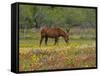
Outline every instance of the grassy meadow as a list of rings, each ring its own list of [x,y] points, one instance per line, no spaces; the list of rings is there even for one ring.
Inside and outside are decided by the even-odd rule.
[[[19,37],[19,55],[19,71],[28,71],[45,70],[62,69],[80,68],[96,67],[96,40],[95,42],[96,37],[96,33],[95,29],[91,28],[83,29],[72,28],[74,29],[70,29],[69,42],[70,43],[65,43],[63,38],[60,38],[58,44],[56,45],[54,45],[54,39],[49,38],[47,47],[44,43],[44,40],[41,46],[39,46],[40,36],[40,31],[38,30],[28,29],[26,32],[21,29],[20,28]]]

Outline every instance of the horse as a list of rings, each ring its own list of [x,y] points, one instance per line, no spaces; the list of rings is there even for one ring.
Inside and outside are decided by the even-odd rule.
[[[59,37],[63,37],[65,42],[68,43],[69,39],[69,29],[66,29],[67,32],[64,31],[60,28],[55,28],[43,27],[40,32],[41,32],[40,47],[41,45],[43,40],[45,39],[45,45],[47,45],[48,38],[54,38],[55,40],[54,46],[55,45],[58,43]]]

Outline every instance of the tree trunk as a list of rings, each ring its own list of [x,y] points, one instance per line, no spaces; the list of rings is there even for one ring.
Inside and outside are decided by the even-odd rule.
[[[39,26],[37,20],[35,18],[34,22],[35,20],[35,28],[39,28]]]

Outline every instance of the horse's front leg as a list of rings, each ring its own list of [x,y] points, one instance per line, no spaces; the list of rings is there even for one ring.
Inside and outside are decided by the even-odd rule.
[[[55,42],[54,44],[55,46],[58,42],[58,38],[55,38]]]
[[[45,45],[47,45],[48,37],[45,37]]]

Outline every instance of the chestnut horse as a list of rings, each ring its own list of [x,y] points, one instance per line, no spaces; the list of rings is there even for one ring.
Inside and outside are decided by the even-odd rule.
[[[48,38],[54,38],[55,39],[55,43],[54,44],[58,43],[58,41],[59,37],[63,37],[66,43],[68,42],[69,38],[69,30],[65,30],[68,32],[64,32],[61,28],[52,28],[44,27],[41,29],[41,33],[40,46],[42,42],[45,37],[45,45],[47,45]]]

